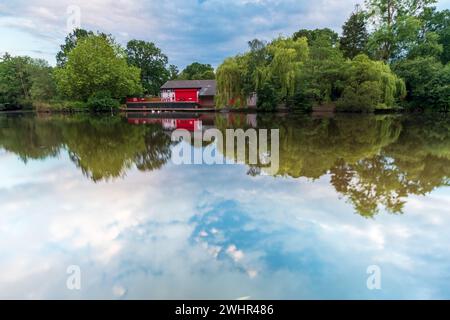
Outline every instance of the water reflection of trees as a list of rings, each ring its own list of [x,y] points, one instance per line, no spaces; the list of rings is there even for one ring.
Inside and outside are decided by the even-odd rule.
[[[295,178],[305,177],[315,180],[328,174],[332,186],[351,203],[362,216],[372,217],[383,207],[393,213],[401,213],[409,195],[425,195],[438,187],[450,185],[450,119],[446,116],[421,116],[417,115],[403,116],[355,116],[345,115],[319,120],[308,116],[295,116],[260,115],[257,119],[257,127],[266,129],[275,128],[280,130],[280,167],[275,177],[289,176]],[[37,117],[23,116],[0,116],[0,147],[16,154],[25,162],[31,159],[42,159],[59,155],[63,149],[67,150],[71,160],[85,175],[94,181],[105,180],[121,177],[133,166],[143,171],[160,169],[170,159],[172,142],[169,135],[158,124],[146,125],[131,125],[119,117],[63,116]],[[255,126],[256,122],[249,125],[247,117],[234,115],[231,122],[221,115],[215,115],[214,122],[219,129]],[[258,175],[264,172],[264,167],[251,165],[248,171],[250,175]]]
[[[331,176],[330,182],[339,193],[349,200],[361,215],[370,217],[376,214],[381,206],[393,213],[402,213],[408,195],[424,195],[441,186],[448,186],[450,182],[450,118],[442,115],[380,116],[351,116],[347,115],[328,119],[315,119],[303,116],[296,121],[283,119],[274,125],[274,119],[269,120],[273,128],[280,127],[280,176],[318,178],[326,174]],[[263,120],[258,121],[258,125],[265,125]]]
[[[34,121],[33,117],[25,117],[15,116],[13,117],[0,117],[0,147],[16,154],[25,162],[31,159],[43,159],[50,156],[57,156],[61,147],[61,134],[60,127],[51,122],[44,119],[40,122]]]
[[[66,117],[62,116],[47,118],[27,116],[0,117],[0,147],[16,154],[25,162],[31,159],[41,159],[58,155],[61,149],[67,149],[70,158],[79,169],[88,177],[94,181],[106,180],[123,176],[134,163],[139,170],[145,171],[157,169],[164,165],[171,156],[170,148],[171,144],[170,137],[166,135],[158,125],[142,126],[133,126],[128,124],[119,117],[99,117],[77,116]]]

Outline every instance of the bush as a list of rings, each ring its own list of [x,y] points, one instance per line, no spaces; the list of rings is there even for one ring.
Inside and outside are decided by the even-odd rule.
[[[107,93],[100,92],[92,95],[88,100],[87,105],[90,111],[97,112],[104,112],[115,111],[119,109],[120,105],[120,104],[117,100],[110,97]]]
[[[258,110],[267,111],[272,111],[276,109],[277,108],[278,100],[277,92],[272,84],[268,82],[266,82],[258,89],[257,94],[258,97],[257,102],[257,106]]]
[[[374,81],[367,81],[355,87],[349,87],[345,88],[343,93],[341,97],[337,102],[336,106],[338,111],[353,112],[373,112],[379,105],[381,99],[382,91],[378,83]]]
[[[66,101],[65,103],[65,107],[70,111],[80,112],[81,111],[86,111],[88,108],[86,103],[85,102],[77,101]]]

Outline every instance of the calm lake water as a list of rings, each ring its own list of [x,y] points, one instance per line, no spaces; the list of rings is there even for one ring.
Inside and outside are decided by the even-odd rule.
[[[8,115],[4,114],[0,116],[0,298],[21,298],[194,299],[311,299],[450,298],[450,117],[442,115],[374,116],[341,115],[332,117],[227,114],[139,115],[113,117]],[[175,128],[197,126],[201,123],[203,128],[259,128],[280,130],[280,164],[278,172],[270,174],[260,165],[241,163],[233,165],[175,165],[172,152],[179,143],[171,142],[170,132]],[[81,290],[69,290],[67,268],[72,265],[79,266],[81,273]],[[368,290],[367,283],[369,266],[377,266],[381,273],[381,290]],[[215,148],[213,143],[202,148]]]

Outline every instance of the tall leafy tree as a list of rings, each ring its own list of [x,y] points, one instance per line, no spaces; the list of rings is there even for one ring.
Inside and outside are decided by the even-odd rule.
[[[450,60],[450,10],[437,11],[436,8],[427,8],[423,13],[421,18],[423,19],[424,23],[422,33],[424,37],[430,33],[437,35],[437,43],[442,46],[442,51],[440,56],[442,63],[447,64]]]
[[[53,77],[53,68],[49,66],[45,60],[35,59],[25,56],[21,56],[13,57],[6,53],[0,60],[0,103],[9,103],[18,106],[26,102],[33,100],[47,100],[51,98],[55,95],[55,85]]]
[[[281,102],[288,103],[288,100],[294,95],[300,76],[302,68],[309,55],[308,40],[304,37],[295,39],[291,38],[286,39],[281,37],[274,40],[267,45],[258,41],[252,41],[250,44],[250,52],[228,59],[217,69],[217,77],[218,93],[217,102],[219,106],[243,106],[249,93],[257,91],[265,99],[270,100],[270,103],[265,103],[260,98],[257,106],[264,106],[264,109],[272,109]]]
[[[287,99],[293,96],[303,67],[309,56],[309,50],[308,43],[305,37],[302,37],[297,39],[290,38],[286,39],[280,38],[274,40],[267,46],[267,50],[270,57],[269,62],[266,67],[261,68],[260,75],[258,82],[258,88],[261,87],[264,82],[269,81],[273,84],[278,92],[281,99]]]
[[[344,54],[344,56],[351,59],[360,54],[365,52],[368,39],[369,36],[366,25],[366,16],[364,12],[359,10],[359,6],[356,11],[352,13],[348,20],[347,20],[343,26],[343,31],[342,36],[340,39],[340,47]]]
[[[154,43],[140,40],[132,40],[128,42],[126,50],[128,62],[129,64],[139,68],[141,71],[141,83],[146,93],[154,95],[158,94],[162,85],[171,77],[171,71],[167,68],[168,58]]]
[[[179,70],[177,66],[172,64],[170,64],[168,69],[169,75],[169,80],[174,80],[178,78],[179,74]]]
[[[394,107],[397,101],[404,98],[406,94],[405,83],[393,73],[388,65],[381,61],[375,61],[371,60],[364,54],[356,56],[353,60],[347,62],[345,70],[345,77],[344,90],[337,104],[338,109],[348,111],[366,111],[370,112],[376,109],[388,109]]]
[[[49,65],[47,61],[40,59],[31,59],[31,60],[28,66],[28,70],[31,83],[30,92],[30,96],[32,100],[47,101],[53,98],[56,94],[56,85],[54,79],[53,72],[53,68]]]
[[[30,99],[30,93],[31,83],[29,75],[29,70],[28,66],[31,60],[29,57],[13,57],[8,54],[5,54],[0,61],[0,103],[8,103],[16,105],[23,99]]]
[[[342,90],[341,85],[342,84],[343,68],[345,60],[342,53],[337,46],[333,46],[332,43],[324,38],[316,41],[309,47],[309,57],[306,62],[301,73],[301,79],[297,88],[294,102],[295,107],[308,108],[315,104],[321,105],[330,103],[338,98]]]
[[[407,98],[409,107],[416,109],[439,110],[448,110],[450,105],[450,63],[445,67],[434,57],[419,57],[409,60],[404,60],[399,62],[394,65],[394,69],[398,75],[405,80],[408,93]]]
[[[196,62],[194,62],[186,67],[179,75],[179,79],[186,80],[210,80],[215,78],[214,68],[209,64],[203,64]]]
[[[409,48],[417,41],[417,36],[420,31],[421,25],[420,17],[424,11],[437,1],[435,0],[366,0],[367,11],[374,27],[374,31],[370,37],[368,46],[373,57],[386,61],[390,61],[401,58],[407,53]]]
[[[339,35],[334,31],[328,28],[324,28],[322,29],[309,30],[307,29],[302,29],[298,31],[293,34],[293,39],[296,40],[303,37],[307,39],[309,45],[314,45],[314,43],[318,41],[322,43],[325,41],[329,43],[332,46],[336,46],[339,41]]]
[[[68,56],[67,62],[64,67],[60,67],[55,70],[55,77],[59,91],[67,97],[85,101],[92,96],[101,92],[113,98],[120,98],[142,92],[142,88],[140,80],[140,72],[139,68],[127,65],[126,52],[106,38],[101,35],[90,35],[80,40],[75,48],[71,50]]]
[[[87,36],[95,34],[91,31],[89,31],[82,29],[78,28],[73,31],[73,32],[66,36],[64,44],[60,46],[60,50],[57,54],[56,56],[57,66],[62,67],[67,63],[68,56],[71,50],[73,50],[76,46],[79,40]]]
[[[246,96],[250,95],[258,89],[258,91],[262,91],[262,88],[257,88],[257,83],[259,75],[262,69],[268,62],[270,58],[267,49],[267,43],[264,41],[255,39],[248,42],[248,45],[250,50],[246,56],[245,61],[246,68],[245,66],[242,76],[243,78],[243,94]],[[271,85],[266,85],[270,92]],[[267,96],[274,96],[269,94]]]
[[[217,91],[216,102],[219,107],[228,106],[242,106],[245,99],[243,89],[244,82],[243,79],[243,72],[245,69],[244,61],[245,57],[241,56],[237,56],[235,57],[228,58],[217,68]]]

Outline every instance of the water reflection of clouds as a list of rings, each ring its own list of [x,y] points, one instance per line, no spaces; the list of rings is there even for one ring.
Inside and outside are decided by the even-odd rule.
[[[314,182],[300,179],[247,176],[245,166],[168,166],[158,171],[148,172],[130,171],[125,179],[119,179],[111,183],[93,183],[81,175],[64,154],[59,160],[31,161],[26,165],[8,157],[3,159],[0,171],[0,248],[0,298],[237,298],[245,296],[257,298],[405,298],[450,297],[446,284],[450,273],[449,246],[448,189],[441,189],[425,197],[411,197],[406,206],[404,215],[381,214],[372,219],[366,219],[356,214],[351,206],[340,199],[325,176]],[[371,292],[366,289],[366,267],[378,263],[383,270],[383,291]],[[82,292],[72,292],[65,289],[66,267],[76,263],[82,267]]]

